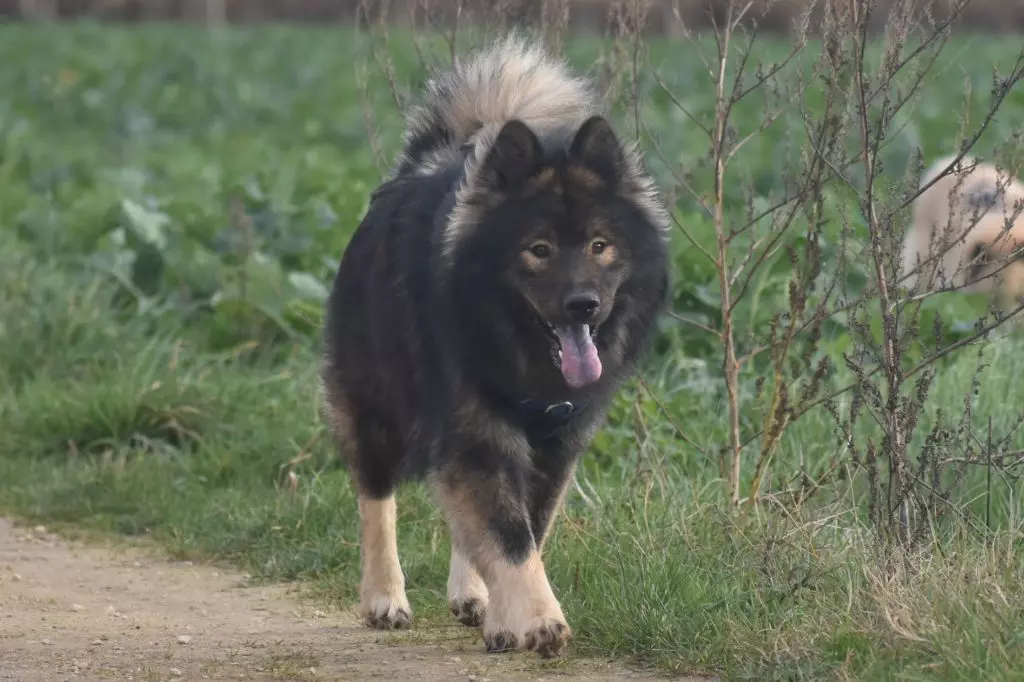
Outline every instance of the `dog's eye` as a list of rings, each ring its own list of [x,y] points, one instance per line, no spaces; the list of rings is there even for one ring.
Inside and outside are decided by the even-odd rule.
[[[529,247],[530,252],[536,257],[540,259],[545,259],[549,257],[551,252],[550,246],[548,244],[541,242],[537,242]]]
[[[599,239],[591,242],[591,250],[594,255],[599,255],[604,252],[608,245],[604,240]]]

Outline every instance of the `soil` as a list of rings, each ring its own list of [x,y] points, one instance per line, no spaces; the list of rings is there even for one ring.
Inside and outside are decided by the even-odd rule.
[[[611,663],[567,657],[548,662],[527,654],[486,654],[478,633],[462,626],[413,628],[402,632],[379,632],[359,626],[353,614],[303,596],[295,585],[255,585],[244,575],[215,566],[171,561],[152,548],[65,540],[42,527],[24,528],[0,518],[0,681],[51,682],[62,680],[370,680],[464,681],[535,680],[578,682],[656,679],[660,676]]]

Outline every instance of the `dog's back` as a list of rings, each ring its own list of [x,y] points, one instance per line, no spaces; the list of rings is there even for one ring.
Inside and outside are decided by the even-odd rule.
[[[453,183],[453,172],[427,177],[399,177],[382,185],[374,196],[369,211],[353,235],[343,255],[327,305],[325,320],[323,380],[329,417],[342,440],[359,440],[369,436],[353,432],[353,424],[373,423],[394,459],[403,459],[403,472],[411,465],[421,465],[429,455],[431,440],[426,411],[433,407],[443,410],[445,383],[438,363],[442,355],[429,317],[434,306],[431,254],[435,237],[433,216]],[[409,443],[418,443],[417,452],[408,458],[402,456]],[[373,475],[363,466],[363,474]]]

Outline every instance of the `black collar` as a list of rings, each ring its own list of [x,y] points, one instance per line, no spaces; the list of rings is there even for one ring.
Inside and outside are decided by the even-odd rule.
[[[532,443],[547,441],[559,435],[578,417],[588,408],[588,401],[564,401],[553,403],[531,398],[514,398],[502,392],[496,395],[498,410],[502,412],[526,433],[528,440]]]
[[[529,440],[534,441],[541,441],[548,440],[558,435],[577,417],[586,409],[587,403],[577,403],[566,401],[551,404],[541,401],[532,399],[520,400],[517,407]]]

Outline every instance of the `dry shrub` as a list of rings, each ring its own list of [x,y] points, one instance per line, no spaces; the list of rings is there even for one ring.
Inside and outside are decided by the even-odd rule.
[[[627,117],[626,126],[668,174],[667,196],[701,215],[700,228],[676,214],[678,237],[714,271],[718,311],[710,325],[674,311],[670,315],[702,332],[716,347],[725,404],[724,441],[717,453],[700,447],[678,416],[664,411],[684,447],[718,459],[729,498],[737,506],[802,504],[852,470],[866,491],[865,508],[883,537],[908,547],[924,540],[939,517],[959,515],[955,494],[968,468],[1020,461],[1002,456],[1009,434],[974,434],[969,399],[962,414],[938,418],[923,437],[919,426],[937,363],[1005,323],[1005,314],[980,318],[973,333],[952,338],[944,333],[942,319],[925,317],[925,303],[934,292],[908,298],[900,284],[899,257],[909,206],[919,192],[920,156],[902,179],[885,174],[885,149],[912,109],[953,30],[973,1],[953,0],[934,12],[914,0],[722,0],[710,16],[711,35],[699,35],[686,2],[671,8],[656,0],[622,0],[612,3],[548,1],[540,5],[509,1],[482,12],[473,2],[419,2],[416,34],[442,35],[446,63],[461,49],[482,39],[526,13],[552,45],[559,45],[579,5],[605,7],[608,39],[598,60],[599,77]],[[835,423],[835,448],[813,470],[801,467],[784,486],[771,469],[789,430],[808,413],[826,409]],[[685,87],[714,95],[713,113],[689,110],[689,95],[646,59],[645,35],[652,24],[689,42],[705,73]],[[687,138],[706,139],[707,154],[684,166],[661,147],[662,131],[649,129],[644,114],[653,87],[688,126]],[[783,124],[795,154],[782,154],[779,188],[764,196],[746,178],[743,159],[748,145]],[[1024,75],[1024,48],[1009,72],[996,75],[982,120],[968,121],[948,152],[968,154]],[[362,5],[374,67],[399,91],[387,47],[396,3],[365,1]],[[788,280],[768,321],[745,319],[736,311],[758,292],[766,272],[785,267]],[[772,16],[784,16],[792,29],[788,53],[762,63],[756,46]],[[837,317],[843,318],[852,346],[838,359],[820,346]],[[759,121],[740,120],[741,101],[761,97],[765,106]],[[378,133],[367,105],[370,139]],[[851,289],[851,271],[867,282]],[[431,70],[439,60],[424,58],[424,66]],[[738,195],[747,209],[737,215]]]

